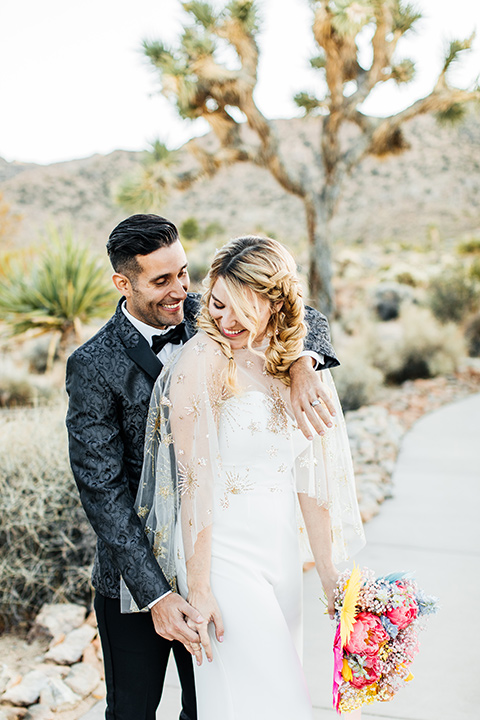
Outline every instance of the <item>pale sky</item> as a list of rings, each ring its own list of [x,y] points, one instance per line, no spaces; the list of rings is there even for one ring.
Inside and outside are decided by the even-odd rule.
[[[158,91],[158,80],[140,48],[142,39],[161,39],[173,44],[181,28],[182,11],[178,0],[2,0],[0,12],[0,97],[2,104],[0,124],[0,155],[8,160],[48,163],[110,152],[116,149],[144,150],[157,136],[174,148],[195,134],[202,134],[207,129],[201,122],[181,121]],[[259,44],[262,52],[256,100],[263,113],[270,118],[299,116],[291,97],[300,90],[315,90],[318,74],[309,69],[308,59],[317,52],[312,38],[308,0],[261,0],[263,23]],[[389,81],[373,96],[364,110],[379,115],[386,115],[401,109],[429,91],[439,69],[446,39],[469,36],[476,27],[479,32],[473,51],[453,72],[458,85],[467,87],[480,73],[480,0],[416,0],[424,15],[417,32],[399,46],[400,54],[418,61],[417,81],[399,90]]]

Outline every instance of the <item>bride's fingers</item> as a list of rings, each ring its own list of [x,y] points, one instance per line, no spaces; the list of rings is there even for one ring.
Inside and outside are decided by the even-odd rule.
[[[218,642],[223,642],[224,636],[224,627],[222,617],[219,610],[212,614],[212,620],[215,626],[215,630],[216,638]]]
[[[209,662],[211,662],[213,658],[211,645],[210,638],[208,634],[208,627],[207,623],[203,623],[197,626],[197,629],[200,636],[200,641],[206,656]]]

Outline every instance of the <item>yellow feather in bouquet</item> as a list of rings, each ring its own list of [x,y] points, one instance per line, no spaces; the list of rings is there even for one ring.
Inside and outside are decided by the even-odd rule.
[[[340,635],[343,648],[348,641],[354,625],[356,613],[356,607],[361,586],[362,576],[360,569],[354,564],[350,577],[345,586],[345,594],[342,608],[340,614]]]

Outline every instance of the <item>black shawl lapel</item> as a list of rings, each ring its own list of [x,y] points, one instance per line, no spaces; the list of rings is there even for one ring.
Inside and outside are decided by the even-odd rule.
[[[148,342],[126,317],[121,307],[124,301],[122,297],[117,306],[116,312],[114,317],[115,327],[125,347],[126,352],[131,359],[149,375],[156,380],[162,369],[162,363],[152,351]]]

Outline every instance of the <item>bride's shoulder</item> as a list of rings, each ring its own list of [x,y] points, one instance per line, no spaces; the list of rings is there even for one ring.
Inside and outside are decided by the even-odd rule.
[[[182,349],[179,360],[179,364],[194,364],[195,366],[207,364],[216,368],[222,368],[226,365],[228,361],[221,349],[220,344],[206,334],[203,330],[199,330],[196,334],[185,343]]]

